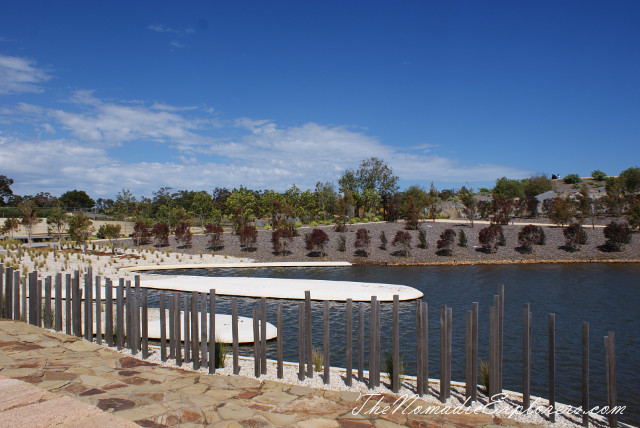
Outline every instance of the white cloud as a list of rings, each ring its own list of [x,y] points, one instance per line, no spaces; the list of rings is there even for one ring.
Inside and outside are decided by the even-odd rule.
[[[37,68],[34,61],[24,58],[0,55],[0,94],[14,94],[28,92],[42,92],[43,90],[40,84],[52,78],[48,73],[41,69]]]
[[[425,184],[431,180],[450,183],[489,182],[501,176],[524,177],[528,173],[508,166],[465,163],[429,152],[435,145],[418,144],[406,150],[388,145],[362,131],[343,126],[328,126],[311,122],[299,126],[281,127],[272,120],[244,118],[225,120],[213,119],[207,108],[174,106],[161,102],[149,103],[125,101],[105,101],[98,98],[90,91],[76,91],[70,99],[70,109],[48,109],[23,102],[11,110],[16,117],[34,125],[36,135],[45,132],[68,137],[42,140],[0,133],[0,170],[16,180],[15,191],[25,193],[44,191],[61,193],[72,188],[81,188],[96,196],[111,197],[124,187],[139,195],[147,195],[161,187],[210,190],[217,186],[236,187],[242,184],[250,188],[283,190],[295,183],[301,188],[313,188],[317,181],[337,180],[344,169],[356,168],[362,159],[373,156],[385,159],[405,184]],[[154,143],[153,161],[129,161],[144,143]]]

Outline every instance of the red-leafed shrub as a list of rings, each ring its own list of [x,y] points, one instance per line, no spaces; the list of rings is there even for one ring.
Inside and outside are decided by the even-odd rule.
[[[398,230],[392,242],[392,245],[401,247],[399,254],[404,255],[402,256],[408,257],[410,252],[411,244],[411,240],[412,238],[409,232],[401,230]]]
[[[305,239],[306,249],[314,253],[315,255],[322,256],[325,254],[324,251],[326,245],[329,241],[329,238],[326,232],[321,229],[315,228],[309,233],[305,234]]]
[[[257,230],[255,226],[245,226],[239,230],[238,234],[240,242],[240,246],[242,247],[244,251],[253,251],[256,249],[255,246],[257,242],[257,238],[258,234]]]
[[[169,226],[165,223],[157,223],[153,228],[151,232],[155,240],[155,246],[167,246],[169,243],[169,237],[170,231]]]
[[[370,234],[368,230],[364,228],[359,228],[356,232],[356,238],[354,242],[354,245],[357,250],[357,254],[367,257],[368,253],[368,249],[371,243],[371,239]]]
[[[215,250],[223,247],[223,234],[224,230],[223,230],[222,226],[215,224],[206,224],[205,234],[209,236],[209,247]]]
[[[149,243],[149,238],[151,237],[151,233],[144,223],[140,222],[137,222],[134,227],[134,231],[132,235],[133,242],[138,246],[145,245]]]
[[[286,255],[288,254],[287,246],[292,243],[293,237],[293,232],[289,229],[279,228],[272,231],[272,236],[271,240],[273,248],[275,254]]]
[[[452,229],[447,229],[440,235],[440,238],[437,242],[437,246],[438,250],[437,254],[447,256],[451,256],[453,253],[453,247],[455,242],[456,232]]]

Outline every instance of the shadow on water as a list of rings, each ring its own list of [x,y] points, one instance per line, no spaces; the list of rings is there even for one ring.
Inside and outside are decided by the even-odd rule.
[[[391,283],[407,285],[422,290],[429,305],[429,377],[439,377],[439,307],[444,304],[453,308],[452,379],[464,381],[464,345],[465,311],[470,309],[473,301],[479,302],[481,327],[479,332],[480,360],[488,359],[488,309],[499,284],[505,284],[504,366],[504,389],[522,391],[522,354],[523,304],[530,303],[533,316],[531,395],[547,397],[547,313],[556,313],[556,401],[579,406],[581,401],[581,321],[590,322],[590,358],[591,380],[590,389],[592,406],[606,404],[603,337],[611,330],[616,334],[618,404],[628,406],[621,420],[636,425],[640,424],[640,368],[638,356],[640,349],[640,283],[640,264],[560,264],[553,265],[430,266],[366,266],[315,268],[192,269],[157,272],[175,275],[270,277]],[[408,374],[416,374],[415,302],[400,302],[401,354]],[[284,311],[284,359],[297,362],[297,301],[283,300],[269,300],[268,321],[275,324],[277,303],[282,303]],[[345,367],[345,303],[332,301],[330,308],[331,365]],[[382,353],[392,346],[392,307],[390,303],[381,305],[381,341]],[[313,346],[322,349],[322,302],[312,302]],[[239,298],[239,315],[250,317],[253,306],[259,303],[259,299]],[[230,297],[219,296],[217,312],[230,313]],[[368,351],[369,306],[365,303],[365,355]],[[357,308],[354,304],[354,347],[356,346]],[[269,358],[275,358],[275,341],[269,344]],[[251,355],[252,350],[247,345],[241,352]],[[357,347],[354,351],[354,368],[357,363]],[[157,296],[149,304],[157,304]]]

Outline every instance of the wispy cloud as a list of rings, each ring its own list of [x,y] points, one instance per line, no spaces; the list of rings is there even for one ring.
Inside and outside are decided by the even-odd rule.
[[[147,29],[159,33],[165,33],[173,35],[175,37],[169,41],[169,46],[171,47],[180,49],[188,46],[188,44],[182,41],[182,38],[187,35],[195,34],[195,30],[193,27],[179,28],[170,27],[163,24],[156,23],[147,26]]]
[[[23,103],[12,109],[18,117],[25,117],[37,130],[37,135],[55,134],[59,139],[54,140],[4,135],[0,131],[0,170],[16,179],[16,191],[26,193],[45,190],[52,192],[62,192],[71,188],[82,187],[92,194],[111,196],[124,186],[139,194],[147,195],[161,186],[210,190],[216,186],[285,189],[295,183],[302,188],[312,188],[317,181],[337,180],[344,169],[356,167],[361,159],[372,156],[384,158],[404,182],[424,184],[431,180],[451,182],[486,182],[502,176],[523,177],[528,172],[502,165],[471,164],[423,151],[438,146],[419,144],[407,151],[388,145],[358,129],[344,126],[329,126],[311,122],[296,126],[282,127],[272,120],[247,118],[225,119],[214,118],[206,107],[175,106],[162,102],[149,103],[128,101],[102,100],[90,91],[76,91],[67,102],[68,108],[45,108]],[[139,152],[140,144],[155,143],[155,158],[163,161],[130,161],[126,153]]]
[[[19,57],[7,56],[0,54],[0,94],[14,94],[28,92],[42,92],[43,88],[39,85],[52,77],[44,70],[37,67],[35,61],[28,59]]]

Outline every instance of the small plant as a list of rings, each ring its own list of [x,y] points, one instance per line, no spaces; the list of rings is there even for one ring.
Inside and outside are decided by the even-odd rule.
[[[545,241],[545,236],[542,227],[533,225],[526,225],[528,226],[523,226],[518,235],[518,241],[520,245],[519,250],[524,253],[533,253],[533,245],[543,245]]]
[[[581,181],[581,179],[579,175],[577,174],[569,174],[563,178],[564,183],[569,184],[579,184]]]
[[[215,342],[215,368],[224,368],[227,354],[228,350],[228,344],[220,342]]]
[[[402,249],[398,252],[403,256],[408,257],[410,252],[411,244],[411,235],[407,232],[402,230],[398,230],[392,242],[393,247],[400,246]]]
[[[462,230],[461,230],[458,236],[458,246],[465,248],[467,247],[468,243],[466,235],[464,231]]]
[[[355,248],[356,248],[359,255],[364,255],[365,257],[369,254],[367,252],[370,245],[371,239],[370,235],[368,230],[364,228],[359,228],[356,232],[356,238],[354,244]]]
[[[489,393],[490,381],[490,372],[488,363],[485,361],[480,361],[480,378],[481,386],[482,384],[481,390],[485,395]]]
[[[310,233],[305,234],[305,242],[307,250],[315,253],[315,255],[321,256],[325,256],[324,250],[326,245],[329,241],[328,234],[321,229],[315,228]],[[345,242],[345,248],[346,246],[346,240]]]
[[[447,229],[440,235],[440,239],[437,241],[438,255],[451,256],[453,253],[453,246],[455,241],[456,233],[453,229]]]
[[[418,238],[419,242],[418,247],[422,249],[426,249],[428,248],[428,244],[426,230],[422,228],[418,228]]]
[[[587,244],[587,235],[585,231],[581,225],[576,223],[572,223],[563,230],[563,234],[565,238],[565,245],[569,251],[573,252],[575,251],[579,251],[581,245]]]
[[[594,180],[599,181],[603,181],[607,178],[607,174],[600,170],[594,170],[591,174],[591,176]]]
[[[250,251],[255,250],[255,246],[257,242],[257,238],[258,234],[257,230],[255,226],[244,226],[238,233],[240,244],[244,251]]]
[[[631,229],[627,223],[617,223],[613,221],[604,228],[603,232],[606,239],[603,249],[608,252],[617,252],[621,251],[624,244],[628,244],[631,240]]]
[[[323,371],[324,363],[324,356],[322,351],[321,351],[317,348],[313,348],[312,353],[312,359],[314,370],[314,371],[319,372]]]
[[[273,248],[275,254],[283,255],[284,256],[288,254],[288,245],[290,245],[293,240],[293,232],[289,229],[279,228],[272,231],[272,238],[271,240]]]
[[[380,247],[378,247],[382,250],[386,250],[388,241],[386,235],[384,231],[381,231],[379,239],[380,239]]]
[[[478,235],[478,239],[483,251],[487,253],[493,253],[497,252],[497,249],[500,242],[501,227],[497,225],[492,225],[485,228],[481,229]]]
[[[394,372],[394,361],[393,356],[391,352],[387,351],[384,356],[382,362],[382,371],[386,373],[388,377],[390,386],[392,385]],[[400,360],[398,365],[399,373],[399,385],[403,385],[402,384],[404,380],[405,370],[402,358],[400,355]]]
[[[347,251],[346,250],[346,237],[343,235],[342,234],[339,238],[338,243],[338,251],[343,252]]]

